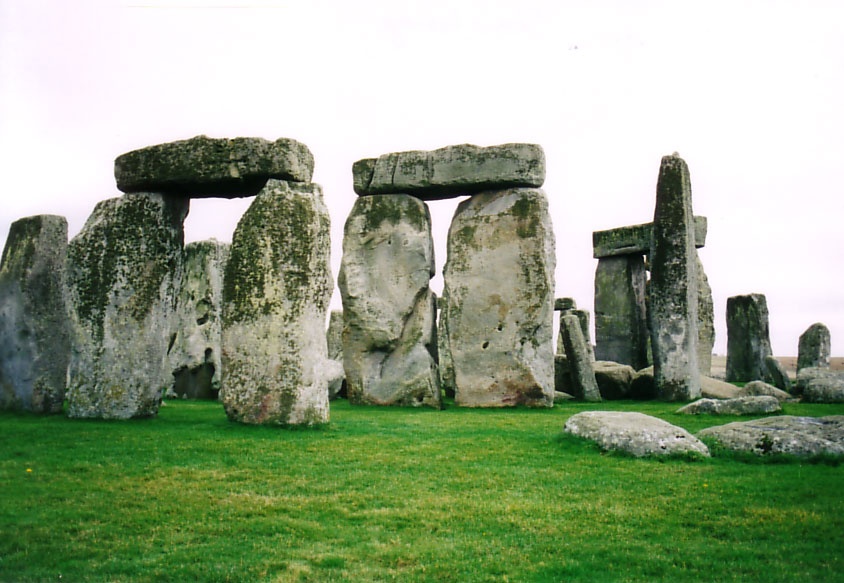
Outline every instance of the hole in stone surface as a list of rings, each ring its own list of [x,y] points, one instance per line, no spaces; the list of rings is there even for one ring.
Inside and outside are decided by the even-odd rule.
[[[170,337],[167,352],[168,355],[170,353],[175,343],[177,337],[177,333],[172,333]]]
[[[487,341],[483,343],[482,347],[483,349],[487,349],[489,345],[489,342]]]
[[[503,329],[503,323],[499,323],[498,327],[497,325],[497,330],[500,331],[504,330]]]

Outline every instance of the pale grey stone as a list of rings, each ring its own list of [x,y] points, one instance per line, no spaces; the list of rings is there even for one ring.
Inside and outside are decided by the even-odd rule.
[[[467,144],[451,146],[431,151],[411,151],[387,154],[375,159],[363,159],[353,164],[354,191],[361,195],[406,193],[425,200],[433,200],[473,194],[484,191],[497,190],[520,187],[541,187],[545,178],[545,156],[541,147],[534,144],[515,143],[488,147],[480,147]]]
[[[340,364],[340,374],[335,376],[334,380],[329,383],[329,399],[334,400],[345,395],[344,387],[345,385],[345,373],[343,367],[343,355],[342,336],[344,323],[342,310],[331,310],[329,317],[329,324],[326,333],[328,358]]]
[[[782,364],[776,357],[770,355],[765,358],[765,381],[773,385],[780,390],[788,393],[792,393],[792,384],[787,372]]]
[[[745,382],[764,379],[766,372],[765,358],[772,355],[770,340],[767,303],[764,294],[748,294],[728,298],[726,311],[728,342],[727,347],[726,381]]]
[[[649,254],[653,243],[653,222],[593,232],[592,236],[593,244],[593,257],[597,259],[616,256]],[[707,234],[708,224],[707,218],[702,216],[694,216],[694,240],[696,249],[704,247]]]
[[[606,400],[611,400],[626,399],[630,397],[632,382],[636,375],[636,371],[631,366],[615,362],[605,361],[595,361],[592,366],[601,397]]]
[[[696,253],[696,269],[698,281],[698,366],[700,375],[709,376],[711,372],[712,353],[715,340],[714,311],[714,305],[711,286],[710,286],[698,253]]]
[[[175,327],[177,297],[182,275],[183,222],[188,210],[188,200],[169,198],[161,194],[137,193],[102,201],[97,205],[80,233],[69,242],[67,272],[71,323],[74,335],[67,396],[69,417],[121,419],[156,416],[163,394],[173,381],[167,353]]]
[[[781,402],[789,401],[793,400],[792,396],[787,392],[781,390],[774,386],[763,381],[751,381],[738,389],[737,394],[739,397],[750,396],[763,396],[765,395],[774,397]]]
[[[691,188],[688,166],[677,154],[663,157],[660,168],[653,225],[653,242],[650,255],[651,275],[649,290],[650,323],[656,387],[659,398],[671,401],[685,401],[697,399],[701,392],[697,359],[698,353],[698,284]]]
[[[71,348],[69,327],[66,308],[65,269],[68,240],[67,223],[64,217],[52,215],[38,215],[17,220],[11,224],[0,264],[0,409],[19,410],[41,413],[59,413],[62,409]]]
[[[797,369],[798,371],[804,368],[817,367],[830,367],[831,345],[831,336],[828,327],[821,323],[816,323],[812,325],[799,337]]]
[[[343,349],[348,399],[354,404],[366,404],[441,407],[441,395],[436,361],[435,296],[428,286],[434,271],[434,252],[429,211],[425,203],[409,195],[394,194],[358,198],[345,224],[342,260],[338,282],[342,300],[344,318]]]
[[[745,396],[728,399],[712,399],[706,398],[695,401],[677,410],[677,413],[695,415],[699,414],[730,415],[736,416],[745,415],[761,415],[777,413],[782,410],[780,402],[776,397],[765,395],[757,395],[755,396]]]
[[[114,170],[117,186],[122,192],[139,192],[148,191],[193,198],[210,197],[229,198],[256,195],[270,178],[298,182],[310,182],[314,166],[314,157],[306,145],[291,139],[281,138],[273,142],[260,138],[213,139],[203,135],[190,139],[155,145],[123,154],[115,160]]]
[[[708,448],[698,439],[683,429],[657,418],[634,412],[596,411],[586,411],[570,417],[565,424],[564,431],[596,442],[603,450],[620,450],[637,457],[672,455],[686,455],[690,454],[709,457]]]
[[[567,315],[573,315],[577,317],[580,325],[583,338],[591,362],[595,360],[595,355],[594,348],[591,342],[590,325],[590,314],[588,310],[569,309],[560,311],[559,329],[557,343],[557,354],[564,353],[564,344],[562,336],[562,319]]]
[[[844,456],[844,416],[812,417],[776,416],[751,421],[731,423],[702,430],[697,435],[701,438],[715,441],[720,446],[729,450],[752,453],[757,455],[786,454],[804,458],[821,455]]]
[[[541,190],[520,188],[479,193],[460,204],[453,218],[448,237],[448,259],[444,272],[444,289],[445,307],[441,320],[447,339],[441,348],[442,358],[452,361],[457,405],[477,407],[496,407],[519,405],[550,407],[553,403],[554,381],[553,337],[554,277],[555,257],[553,232],[545,193]]]
[[[730,399],[739,397],[739,388],[735,385],[710,377],[700,376],[701,390],[701,396],[705,398],[718,399]]]
[[[579,319],[574,315],[570,314],[563,317],[561,323],[561,332],[567,360],[569,365],[572,384],[571,394],[578,398],[586,401],[595,402],[601,401],[601,396],[593,369],[592,364],[581,329]]]
[[[825,403],[844,403],[844,373],[837,371],[833,371],[825,367],[807,367],[798,371],[796,387],[798,392],[806,402]]]
[[[328,364],[325,327],[328,305],[333,287],[329,261],[330,220],[320,185],[279,181],[271,179],[253,201],[237,225],[225,271],[223,297],[223,386],[219,396],[230,419],[251,424],[286,425],[311,425],[325,423],[329,420],[328,387],[334,372]]]
[[[648,346],[650,333],[647,318],[646,293],[647,273],[642,255],[626,255],[599,259],[595,275],[595,336],[596,342],[595,353],[597,359],[616,362],[629,365],[636,369],[648,367]]]

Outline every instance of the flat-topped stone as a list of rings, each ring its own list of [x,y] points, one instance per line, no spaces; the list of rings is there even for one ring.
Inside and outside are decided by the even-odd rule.
[[[126,153],[116,158],[114,171],[118,189],[127,193],[148,191],[191,198],[217,197],[228,198],[255,196],[271,178],[295,182],[311,182],[315,160],[307,146],[295,140],[283,138],[273,141],[252,137],[241,137],[230,139],[217,139],[201,135],[190,139],[155,145]]]
[[[512,143],[487,147],[483,147],[467,144],[450,146],[431,151],[410,151],[386,154],[376,158],[358,160],[353,165],[354,190],[359,195],[390,194],[409,194],[424,200],[435,200],[475,194],[482,191],[499,190],[516,187],[541,187],[545,179],[545,155],[540,145],[525,143]]]
[[[699,432],[697,436],[715,441],[724,449],[751,453],[756,455],[783,454],[806,458],[821,455],[844,457],[844,416],[811,417],[775,416],[746,422],[735,422],[720,426],[710,427]]]
[[[640,224],[593,232],[593,258],[600,258],[634,254],[647,254],[651,251],[653,232],[653,223]],[[702,216],[694,216],[694,226],[695,248],[701,248],[705,246],[708,227],[707,217]]]

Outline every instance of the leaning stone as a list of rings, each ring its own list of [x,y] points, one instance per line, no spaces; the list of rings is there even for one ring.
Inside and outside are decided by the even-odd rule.
[[[11,225],[0,262],[0,409],[19,410],[41,413],[61,413],[65,394],[67,369],[71,352],[71,340],[66,311],[65,270],[67,244],[67,223],[64,217],[52,215],[38,215],[17,220]]]
[[[715,340],[714,311],[714,305],[711,286],[710,286],[699,256],[696,252],[696,269],[698,281],[698,367],[701,375],[709,376],[711,372],[712,353]]]
[[[354,404],[363,404],[441,407],[441,395],[436,361],[435,296],[428,286],[434,271],[434,251],[429,210],[424,202],[408,195],[397,194],[358,198],[345,224],[342,260],[338,282],[342,300],[344,320],[343,348],[348,400]]]
[[[765,358],[765,381],[782,391],[788,393],[792,393],[792,384],[783,364],[775,357],[770,355]]]
[[[649,289],[651,334],[656,384],[659,398],[672,401],[686,401],[698,398],[701,392],[697,359],[698,327],[698,279],[690,179],[687,165],[677,154],[663,157],[659,175],[653,226],[653,243],[650,256],[651,276]]]
[[[797,368],[798,371],[804,368],[815,367],[830,367],[831,341],[831,337],[829,329],[823,323],[815,323],[808,328],[799,338]]]
[[[596,411],[587,411],[575,415],[569,418],[564,427],[565,432],[594,441],[604,450],[619,450],[637,457],[694,454],[709,457],[708,447],[684,429],[657,418],[634,412]]]
[[[578,398],[591,402],[601,402],[601,396],[593,369],[592,364],[581,330],[580,323],[577,317],[571,314],[563,317],[561,322],[562,328],[561,333],[565,348],[565,352],[570,368],[572,383],[572,394]]]
[[[328,387],[333,375],[327,364],[327,344],[324,326],[333,285],[329,260],[330,221],[320,185],[269,180],[241,218],[236,228],[224,276],[222,337],[224,382],[220,397],[229,418],[242,423],[276,425],[311,425],[325,423],[329,420]]]
[[[175,326],[175,310],[182,274],[183,222],[188,210],[188,200],[169,198],[160,194],[138,193],[102,201],[97,205],[80,233],[69,243],[67,268],[69,300],[74,337],[67,395],[69,417],[119,419],[156,416],[164,392],[173,382],[167,351]]]
[[[593,369],[595,377],[601,397],[606,400],[616,400],[629,398],[633,380],[636,375],[636,371],[628,365],[613,362],[603,361],[598,361],[593,363]]]
[[[806,402],[823,403],[844,403],[844,373],[831,370],[825,367],[807,367],[798,371],[796,387],[798,392]]]
[[[788,393],[772,385],[762,381],[752,381],[739,388],[737,394],[739,397],[752,396],[771,396],[777,398],[778,401],[783,402],[793,400],[792,396]]]
[[[726,381],[745,382],[764,379],[766,371],[765,358],[772,355],[769,331],[768,310],[765,296],[761,293],[728,297],[726,313],[728,341],[727,348]]]
[[[555,265],[554,236],[545,193],[541,190],[519,188],[479,193],[459,205],[450,226],[448,241],[449,255],[444,271],[444,289],[445,307],[440,321],[446,330],[446,341],[441,349],[441,358],[451,360],[454,369],[457,405],[474,407],[498,407],[519,405],[552,407],[554,390],[553,347],[554,269]]]
[[[640,224],[601,231],[592,232],[593,246],[593,257],[597,259],[626,255],[641,255],[650,253],[653,240],[653,223]],[[694,216],[694,226],[695,248],[704,248],[708,229],[707,218],[702,216]]]
[[[731,399],[739,396],[739,388],[735,385],[710,377],[700,376],[701,390],[701,396],[705,398],[716,399]]]
[[[595,362],[595,356],[594,348],[591,342],[590,329],[590,313],[586,310],[571,309],[569,310],[560,311],[559,329],[557,343],[557,353],[564,353],[564,344],[562,336],[563,322],[563,318],[567,315],[573,315],[577,317],[580,325],[582,334],[590,361]]]
[[[170,366],[173,377],[173,393],[179,397],[195,399],[217,399],[221,385],[221,349],[223,272],[229,249],[229,244],[211,240],[188,243],[184,250],[184,270],[177,302],[176,320],[169,352]]]
[[[745,415],[761,415],[777,413],[782,410],[779,400],[772,396],[745,396],[729,399],[699,399],[679,409],[676,413],[695,415],[699,414],[730,415],[736,416]]]
[[[757,455],[784,454],[805,458],[821,455],[844,456],[844,416],[831,416],[818,418],[810,417],[776,416],[745,422],[736,422],[704,429],[696,435],[701,438],[713,440],[720,446],[728,450],[752,453]]]
[[[647,318],[646,295],[647,272],[642,254],[600,258],[597,266],[594,280],[596,359],[627,364],[636,369],[646,368],[649,364],[648,359],[649,330]]]
[[[431,151],[411,151],[387,154],[375,159],[363,159],[353,164],[354,191],[361,195],[406,193],[427,201],[473,194],[484,191],[523,187],[541,187],[545,179],[545,157],[541,146],[533,144],[515,143],[483,148],[467,144],[451,146]]]
[[[315,160],[306,145],[291,139],[281,138],[273,142],[260,138],[215,139],[200,135],[190,139],[155,145],[123,154],[115,160],[114,171],[118,189],[126,193],[147,191],[192,198],[217,197],[231,198],[256,195],[270,178],[297,182],[311,182]]]

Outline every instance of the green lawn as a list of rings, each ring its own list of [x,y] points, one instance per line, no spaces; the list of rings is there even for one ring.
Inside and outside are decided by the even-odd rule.
[[[565,420],[575,412],[603,408],[643,411],[695,431],[736,419],[675,416],[676,405],[656,403],[567,404],[551,410],[473,410],[450,407],[443,411],[349,406],[345,401],[332,404],[332,424],[316,430],[290,430],[240,425],[228,422],[220,405],[206,402],[168,402],[157,419],[124,422],[90,421],[0,413],[0,581],[796,581],[844,581],[844,465],[817,463],[747,463],[736,458],[656,461],[603,454],[589,444],[560,434]],[[787,414],[812,415],[844,414],[844,405],[786,405]]]

